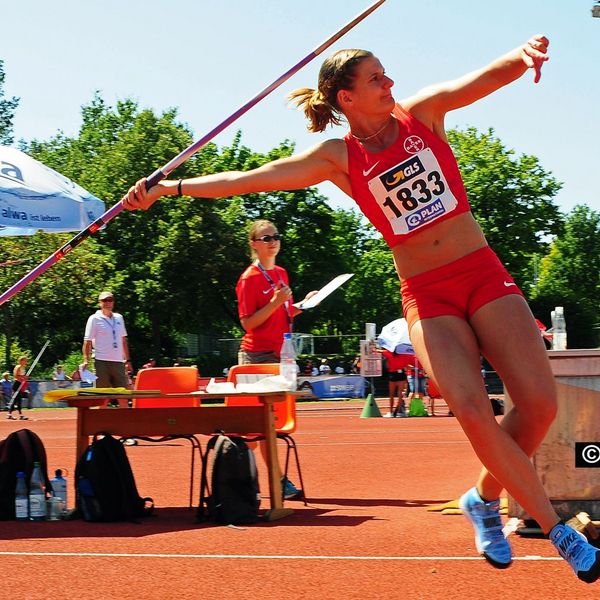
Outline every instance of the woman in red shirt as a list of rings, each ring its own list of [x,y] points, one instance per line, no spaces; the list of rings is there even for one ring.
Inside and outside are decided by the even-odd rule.
[[[125,209],[149,208],[160,196],[182,194],[203,198],[224,197],[276,190],[296,190],[329,180],[355,200],[389,245],[401,283],[403,309],[419,362],[437,385],[484,466],[475,485],[461,497],[460,506],[474,527],[477,550],[496,568],[507,568],[512,562],[511,548],[503,534],[498,500],[503,487],[534,518],[581,580],[591,582],[600,577],[600,551],[586,542],[573,529],[563,524],[553,507],[530,460],[554,419],[557,407],[556,386],[541,336],[521,291],[491,249],[470,208],[455,157],[447,142],[444,123],[448,112],[468,106],[520,78],[530,69],[535,71],[534,82],[539,81],[549,42],[538,34],[524,44],[464,76],[427,87],[397,102],[391,93],[394,84],[375,55],[365,50],[339,50],[325,60],[320,70],[317,89],[305,88],[293,92],[290,97],[305,112],[312,132],[323,132],[328,125],[347,121],[351,131],[342,139],[328,139],[301,153],[265,164],[248,172],[235,171],[176,181],[162,181],[147,191],[145,178],[136,183],[123,200]],[[494,417],[480,371],[480,353],[494,366],[509,392],[514,405],[499,424]],[[520,104],[519,112],[531,108]]]
[[[241,275],[236,286],[240,323],[246,332],[242,339],[240,354],[240,364],[278,363],[284,333],[292,331],[293,318],[302,311],[293,306],[293,298],[286,270],[274,263],[281,248],[282,237],[273,223],[267,220],[258,220],[251,224],[248,235],[249,245],[253,262]],[[306,299],[317,293],[313,291],[306,295]]]

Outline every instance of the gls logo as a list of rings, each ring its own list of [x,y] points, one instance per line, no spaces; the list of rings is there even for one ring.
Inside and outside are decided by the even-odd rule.
[[[380,180],[385,188],[388,192],[397,187],[402,183],[409,180],[425,171],[425,170],[421,161],[418,157],[414,157],[398,165],[389,171],[380,176]]]

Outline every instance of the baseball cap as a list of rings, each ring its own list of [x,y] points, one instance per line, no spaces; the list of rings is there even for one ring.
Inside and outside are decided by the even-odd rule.
[[[100,293],[98,297],[98,300],[102,300],[113,297],[113,293],[110,291],[104,291]]]

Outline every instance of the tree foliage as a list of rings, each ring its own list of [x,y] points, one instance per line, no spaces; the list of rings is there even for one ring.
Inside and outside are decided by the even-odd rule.
[[[560,234],[563,218],[553,199],[562,186],[551,174],[543,169],[536,157],[529,155],[515,156],[514,151],[505,148],[492,129],[482,133],[471,127],[464,131],[452,130],[448,132],[448,138],[455,154],[461,171],[473,213],[481,226],[490,245],[520,285],[526,288],[531,279],[530,265],[532,256],[546,253],[548,236]]]
[[[10,145],[13,141],[13,124],[14,112],[17,107],[19,102],[19,98],[13,97],[9,99],[5,98],[4,87],[5,77],[4,66],[4,62],[0,59],[0,144],[5,145]]]
[[[569,347],[585,348],[598,346],[600,341],[599,331],[600,321],[600,213],[581,205],[575,207],[566,220],[563,234],[552,242],[549,253],[541,260],[538,280],[532,295],[532,306],[539,314],[548,315],[555,306],[560,305],[565,306],[569,337]]]

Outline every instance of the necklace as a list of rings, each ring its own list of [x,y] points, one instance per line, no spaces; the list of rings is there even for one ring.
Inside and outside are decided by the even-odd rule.
[[[372,134],[368,136],[364,137],[360,137],[351,132],[351,135],[357,140],[362,142],[367,141],[379,135],[387,128],[393,118],[391,114],[389,118],[386,122],[379,130]]]

